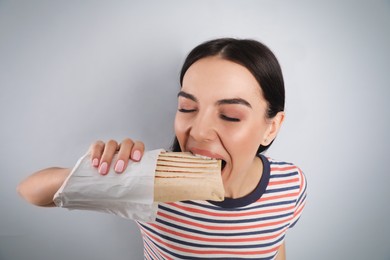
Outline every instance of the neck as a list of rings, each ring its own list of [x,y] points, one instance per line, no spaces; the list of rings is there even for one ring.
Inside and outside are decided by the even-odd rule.
[[[225,191],[225,197],[234,199],[243,197],[251,193],[257,186],[262,176],[263,169],[263,165],[261,159],[256,156],[253,161],[248,171],[244,173],[234,174],[230,176],[226,179],[223,179]]]

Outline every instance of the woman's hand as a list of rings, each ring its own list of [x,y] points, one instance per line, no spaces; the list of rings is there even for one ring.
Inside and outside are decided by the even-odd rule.
[[[134,141],[130,139],[125,139],[119,145],[116,141],[111,140],[106,143],[99,141],[96,142],[90,146],[91,158],[93,166],[99,169],[99,172],[104,175],[108,173],[111,163],[114,163],[115,167],[114,168],[117,173],[122,173],[126,168],[129,160],[138,161],[142,158],[144,151],[144,145],[142,142]],[[61,186],[71,171],[71,168],[64,168],[53,167],[41,170],[29,176],[18,185],[17,190],[20,195],[29,202],[35,205],[42,206],[54,206],[53,197],[56,192]],[[116,152],[119,152],[116,161],[113,161],[113,157]]]
[[[136,161],[140,161],[143,155],[144,151],[144,143],[139,141],[133,141],[132,139],[126,138],[119,144],[116,140],[111,140],[106,143],[102,141],[98,141],[94,143],[90,146],[91,160],[94,167],[98,168],[99,173],[103,175],[107,174],[110,168],[111,164],[114,164],[114,170],[118,173],[122,173],[126,168],[128,164],[129,159]],[[117,159],[113,162],[113,158],[116,153],[118,153]]]

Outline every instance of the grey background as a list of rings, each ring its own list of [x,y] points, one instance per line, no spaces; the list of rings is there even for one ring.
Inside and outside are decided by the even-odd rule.
[[[390,179],[388,171],[389,118],[390,5],[388,1],[214,1],[0,1],[0,251],[0,259],[26,259],[30,260],[63,259],[142,259],[142,241],[137,227],[133,222],[106,214],[33,207],[19,198],[14,189],[21,180],[36,170],[53,165],[71,167],[94,140],[122,139],[127,136],[145,141],[147,149],[168,148],[173,137],[173,127],[179,71],[185,55],[197,44],[212,38],[226,36],[257,39],[268,45],[278,57],[284,72],[287,93],[286,122],[268,155],[277,159],[295,162],[305,171],[309,185],[308,203],[299,224],[287,234],[287,259],[390,259],[389,188]]]

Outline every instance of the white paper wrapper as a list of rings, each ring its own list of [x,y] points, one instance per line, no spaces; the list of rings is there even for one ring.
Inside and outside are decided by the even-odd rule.
[[[163,150],[160,149],[151,151],[145,152],[140,162],[136,162],[130,161],[126,169],[123,173],[119,174],[115,172],[112,165],[107,175],[102,175],[98,173],[97,169],[92,166],[90,155],[89,153],[80,158],[70,174],[58,191],[56,193],[53,200],[56,205],[63,208],[95,211],[113,214],[125,218],[148,222],[155,221],[158,206],[154,201],[154,182],[155,172],[158,156]]]

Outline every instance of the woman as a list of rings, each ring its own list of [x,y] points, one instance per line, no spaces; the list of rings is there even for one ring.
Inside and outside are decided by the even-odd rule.
[[[172,151],[187,151],[191,153],[223,160],[222,175],[226,199],[222,202],[200,201],[188,201],[160,204],[156,223],[138,223],[144,240],[144,253],[146,259],[192,259],[202,258],[221,259],[225,258],[258,259],[285,259],[285,245],[284,240],[286,231],[296,223],[300,216],[306,200],[306,180],[300,169],[292,164],[278,161],[268,158],[261,154],[272,144],[284,120],[284,84],[281,70],[277,59],[267,47],[257,41],[225,38],[206,42],[193,49],[185,60],[180,77],[181,89],[178,95],[178,107],[174,125],[176,136]],[[99,141],[91,146],[91,162],[103,176],[113,163],[116,172],[123,173],[129,159],[139,161],[142,157],[145,148],[142,142],[126,139],[120,144],[112,140],[106,143]],[[18,186],[18,190],[23,197],[35,205],[48,206],[53,205],[52,197],[69,173],[71,169],[49,168],[33,174]],[[113,161],[114,153],[118,153],[117,160]]]

